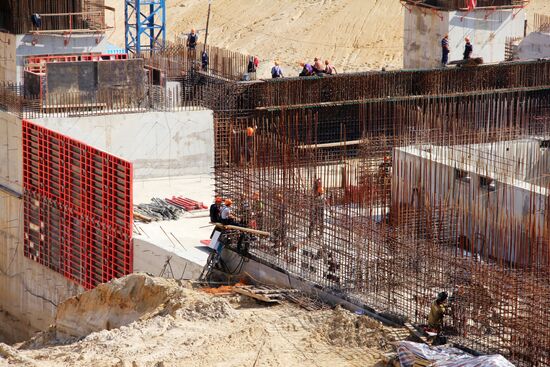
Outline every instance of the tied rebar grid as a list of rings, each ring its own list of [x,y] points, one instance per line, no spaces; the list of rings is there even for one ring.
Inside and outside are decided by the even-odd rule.
[[[436,97],[416,97],[301,107],[291,106],[255,110],[249,117],[217,112],[215,126],[216,147],[215,170],[217,195],[234,199],[235,214],[249,224],[273,234],[266,240],[259,240],[251,250],[253,255],[273,265],[384,314],[407,318],[425,324],[431,303],[438,292],[445,290],[453,295],[452,313],[446,320],[453,342],[485,353],[501,353],[521,366],[550,366],[550,261],[549,218],[546,214],[550,170],[543,142],[550,138],[550,96],[547,89],[530,91],[507,91]],[[511,155],[506,148],[524,140],[536,145],[533,149],[515,149]],[[472,176],[470,184],[460,175],[463,170]],[[513,214],[515,202],[520,202],[520,215]],[[317,179],[321,181],[325,194],[319,195]],[[256,129],[252,136],[246,133],[249,127]],[[496,182],[496,188],[493,192],[490,185]]]

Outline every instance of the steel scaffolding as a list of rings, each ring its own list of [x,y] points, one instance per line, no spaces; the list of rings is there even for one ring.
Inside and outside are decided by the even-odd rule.
[[[142,51],[151,53],[156,50],[161,50],[165,48],[166,28],[166,9],[165,0],[125,0],[125,36],[126,52],[140,55]]]

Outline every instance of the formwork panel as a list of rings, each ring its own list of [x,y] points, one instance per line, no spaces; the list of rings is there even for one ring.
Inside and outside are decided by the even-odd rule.
[[[24,252],[26,256],[56,271],[89,289],[99,284],[132,272],[133,264],[132,233],[132,185],[133,169],[131,163],[63,135],[23,120],[23,174],[24,196]]]

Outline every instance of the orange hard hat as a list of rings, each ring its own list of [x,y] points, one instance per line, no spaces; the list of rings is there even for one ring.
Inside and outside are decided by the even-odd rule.
[[[230,199],[226,199],[225,201],[225,205],[228,206],[232,205],[232,200]]]
[[[222,201],[223,201],[221,197],[220,198],[219,196],[215,198],[215,203],[222,203]]]
[[[252,136],[254,135],[254,128],[250,127],[247,127],[246,132],[247,132],[247,136],[251,137]]]

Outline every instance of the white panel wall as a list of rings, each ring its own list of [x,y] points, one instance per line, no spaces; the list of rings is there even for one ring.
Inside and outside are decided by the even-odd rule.
[[[214,146],[213,115],[212,111],[206,110],[198,111],[166,112],[153,112],[82,117],[50,118],[45,118],[34,120],[38,124],[74,138],[92,146],[130,161],[134,164],[134,177],[138,179],[172,177],[193,174],[210,174],[213,169]]]

